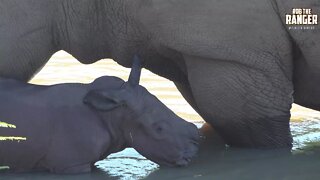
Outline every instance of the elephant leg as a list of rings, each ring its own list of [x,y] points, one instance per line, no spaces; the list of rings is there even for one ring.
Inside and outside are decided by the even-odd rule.
[[[27,82],[32,79],[33,76],[39,71],[40,71],[45,64],[49,59],[51,57],[44,58],[35,56],[37,57],[33,58],[38,60],[25,59],[17,57],[7,61],[1,61],[0,64],[0,77],[16,79],[22,81]]]
[[[270,74],[264,71],[248,67],[241,64],[228,61],[199,58],[200,57],[185,56],[185,60],[187,64],[188,77],[193,95],[201,116],[209,123],[213,126],[215,130],[219,133],[228,144],[232,146],[262,148],[292,148],[292,140],[289,123],[293,89],[292,84],[284,74],[281,68],[273,67],[273,73]]]
[[[51,30],[43,29],[39,30],[35,28],[29,31],[31,32],[24,31],[23,30],[24,34],[17,34],[17,32],[8,30],[2,37],[0,34],[0,39],[2,39],[0,42],[0,77],[9,78],[20,80],[26,82],[30,80],[46,63],[54,53],[58,50],[55,46],[53,42],[53,38]]]
[[[186,100],[192,107],[193,109],[199,113],[198,108],[194,99],[190,86],[188,82],[182,83],[178,82],[174,82],[175,85],[179,91]]]
[[[317,70],[312,70],[309,65],[305,62],[307,62],[300,49],[296,48],[294,50],[295,56],[294,63],[294,67],[295,73],[293,74],[294,90],[294,102],[302,106],[313,109],[319,111],[320,111],[320,75]],[[311,67],[315,67],[316,66],[311,66]]]

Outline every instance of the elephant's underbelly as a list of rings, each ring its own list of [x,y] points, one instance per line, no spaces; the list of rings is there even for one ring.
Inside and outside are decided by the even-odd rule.
[[[285,68],[286,73],[290,78],[291,64],[290,43],[287,32],[283,28],[283,24],[274,10],[270,1],[262,1],[258,3],[251,0],[241,3],[235,3],[232,1],[200,1],[202,2],[174,0],[177,3],[158,4],[154,3],[152,7],[145,7],[143,16],[141,20],[145,28],[152,36],[155,41],[160,44],[183,54],[195,56],[210,59],[216,59],[229,61],[233,61],[254,68],[260,69],[271,68],[265,65],[272,61],[282,61],[281,63]]]
[[[308,64],[303,59],[296,59],[295,61],[294,76],[294,102],[300,105],[317,110],[320,110],[320,94],[319,96],[320,88],[320,70],[318,71],[312,71],[309,67],[308,69]]]

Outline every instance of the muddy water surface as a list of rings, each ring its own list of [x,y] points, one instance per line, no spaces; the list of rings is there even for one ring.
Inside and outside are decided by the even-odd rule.
[[[146,159],[134,150],[129,148],[119,153],[113,154],[107,158],[96,163],[96,168],[93,173],[76,175],[54,175],[46,173],[8,174],[1,174],[0,179],[15,179],[19,180],[28,179],[32,180],[36,179],[128,179],[225,179],[320,179],[320,112],[313,111],[294,105],[292,112],[292,116],[291,125],[294,138],[294,147],[292,155],[278,151],[264,151],[241,149],[232,149],[225,147],[215,133],[212,138],[208,138],[204,144],[199,155],[190,166],[183,168],[161,168],[156,164]],[[67,82],[78,82],[87,83],[100,76],[105,75],[117,76],[126,80],[130,70],[122,67],[111,60],[103,60],[91,65],[82,65],[75,60],[69,55],[61,51],[55,54],[50,61],[44,68],[31,82],[37,84],[51,84]],[[157,76],[148,71],[143,70],[142,75],[141,84],[158,97],[165,104],[180,116],[187,120],[196,123],[199,127],[203,123],[202,119],[197,114],[187,103],[176,89],[172,82]]]

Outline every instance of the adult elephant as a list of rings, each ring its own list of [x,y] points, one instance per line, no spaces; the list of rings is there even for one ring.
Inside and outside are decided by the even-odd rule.
[[[289,31],[283,21],[285,14],[291,12],[291,8],[300,7],[313,7],[313,13],[319,14],[319,2],[315,0],[302,1],[294,0],[288,2],[284,0],[249,0],[238,2],[231,0],[204,0],[200,1],[190,0],[25,0],[1,0],[0,8],[0,76],[28,81],[46,63],[53,53],[59,50],[65,50],[83,63],[92,63],[103,58],[112,58],[123,66],[130,67],[132,56],[138,52],[144,62],[144,67],[159,75],[174,81],[181,93],[206,121],[213,125],[216,129],[230,145],[248,147],[289,148],[293,145],[289,126],[290,110],[293,101],[304,106],[320,110],[320,60],[320,33],[318,25],[314,30],[303,31],[299,30]]]

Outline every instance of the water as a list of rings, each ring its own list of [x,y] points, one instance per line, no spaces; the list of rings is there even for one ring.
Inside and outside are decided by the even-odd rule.
[[[242,149],[231,149],[226,147],[218,136],[214,134],[203,143],[199,155],[188,167],[182,168],[161,168],[156,164],[148,160],[139,154],[132,148],[128,148],[121,152],[111,155],[107,158],[96,163],[96,169],[91,173],[76,175],[56,175],[43,172],[39,173],[9,174],[1,174],[0,179],[32,180],[53,179],[51,180],[62,179],[151,179],[251,179],[319,179],[320,175],[319,169],[320,165],[320,113],[294,105],[292,111],[291,128],[294,139],[294,144],[293,153],[289,154],[279,151],[265,151]],[[32,81],[32,83],[39,84],[52,84],[66,82],[81,82],[86,83],[90,82],[97,77],[104,75],[111,75],[120,77],[126,80],[129,74],[130,69],[124,68],[118,65],[111,60],[104,60],[92,65],[82,65],[75,60],[69,55],[63,52],[58,52],[45,67]],[[203,121],[181,96],[174,86],[172,82],[157,76],[148,71],[143,70],[142,75],[141,84],[158,97],[165,104],[180,116],[187,120],[195,123],[200,127]]]

